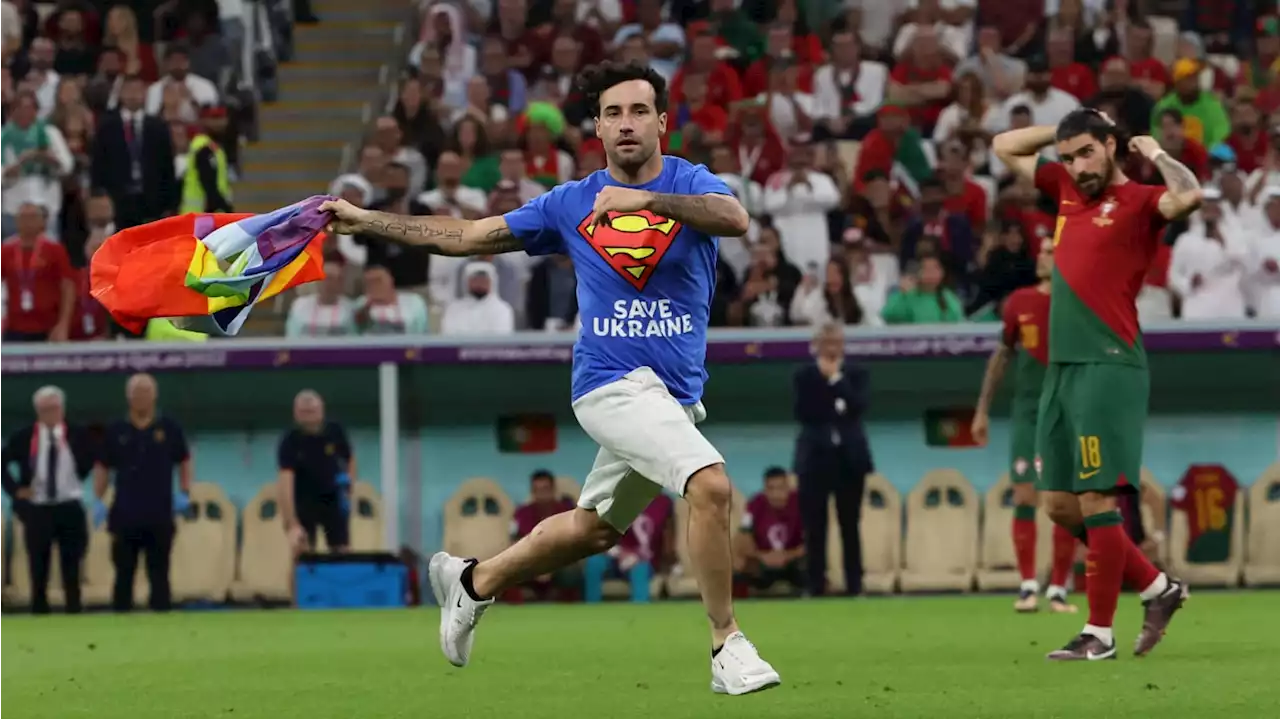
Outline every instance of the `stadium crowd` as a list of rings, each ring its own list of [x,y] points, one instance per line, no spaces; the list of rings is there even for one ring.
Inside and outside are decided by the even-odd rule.
[[[995,320],[1004,297],[1035,280],[1034,259],[1042,242],[1054,236],[1055,212],[1029,183],[1015,181],[989,150],[991,136],[1005,129],[1056,122],[1081,103],[1103,110],[1129,134],[1150,134],[1205,181],[1208,201],[1197,217],[1172,228],[1139,296],[1142,319],[1280,317],[1280,20],[1274,3],[1198,0],[658,0],[423,0],[417,41],[404,59],[397,91],[358,149],[354,168],[332,180],[329,191],[359,205],[397,212],[477,217],[506,212],[559,184],[603,168],[603,150],[573,77],[582,66],[605,59],[648,62],[670,82],[664,150],[706,164],[734,189],[755,220],[746,238],[723,239],[712,317],[715,326],[869,325]],[[176,2],[164,17],[64,1],[39,28],[29,3],[5,1],[5,231],[21,238],[5,243],[6,338],[38,340],[105,332],[87,319],[93,300],[77,293],[71,265],[115,228],[176,211],[227,209],[231,188],[217,167],[233,165],[237,139],[221,116],[219,77],[233,39],[226,8],[235,1]],[[326,250],[328,281],[307,289],[283,311],[288,336],[426,333],[457,335],[572,329],[577,315],[573,269],[565,257],[446,258],[360,236],[334,236]],[[202,164],[190,127],[199,118],[216,145]],[[121,129],[138,112],[146,112],[141,153]],[[1129,156],[1125,171],[1144,182],[1161,183],[1155,168]],[[42,234],[54,263],[10,261],[41,254],[25,247]],[[167,43],[156,60],[150,41]]]

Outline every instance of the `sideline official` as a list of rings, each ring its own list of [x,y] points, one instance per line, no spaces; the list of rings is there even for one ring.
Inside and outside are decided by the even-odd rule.
[[[133,605],[133,588],[139,553],[143,553],[150,591],[149,607],[157,612],[170,609],[170,558],[175,530],[175,512],[185,511],[192,482],[192,467],[189,449],[182,427],[171,418],[157,414],[156,405],[158,391],[155,379],[149,374],[134,374],[126,384],[129,417],[113,423],[107,430],[94,478],[99,512],[109,484],[114,480],[115,496],[109,512],[108,528],[113,536],[112,557],[116,572],[112,607],[117,611],[129,611]],[[175,496],[172,480],[176,469],[181,494]]]
[[[869,403],[869,379],[865,369],[845,360],[843,326],[832,323],[823,327],[815,339],[816,361],[801,368],[795,375],[794,400],[795,419],[801,426],[795,445],[794,468],[798,477],[800,506],[804,525],[809,591],[814,596],[825,593],[829,497],[834,495],[841,534],[847,594],[860,595],[862,586],[862,559],[860,537],[860,518],[866,475],[874,470],[862,420]]]
[[[81,612],[81,565],[88,543],[87,518],[82,504],[83,482],[93,468],[94,447],[86,429],[65,422],[65,395],[59,387],[45,385],[33,395],[36,424],[17,430],[3,448],[4,490],[12,499],[14,512],[22,522],[31,579],[33,614],[47,614],[50,610],[47,595],[53,545],[57,543],[67,613]],[[16,480],[10,471],[11,463],[19,466]]]
[[[295,397],[293,411],[295,426],[285,433],[278,446],[278,499],[283,515],[288,539],[295,555],[315,549],[318,529],[323,529],[326,541],[331,551],[344,551],[349,545],[349,520],[351,483],[356,475],[356,464],[345,430],[336,422],[326,421],[323,400],[314,390],[304,390]]]

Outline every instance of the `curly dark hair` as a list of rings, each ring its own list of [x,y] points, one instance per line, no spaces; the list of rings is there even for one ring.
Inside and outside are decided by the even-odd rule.
[[[581,71],[577,79],[577,87],[584,96],[593,118],[600,117],[600,98],[603,92],[619,84],[634,80],[642,80],[647,82],[653,87],[655,95],[655,109],[659,112],[666,112],[668,96],[667,82],[662,76],[646,64],[636,61],[624,64],[611,61],[605,61],[596,65],[588,66]]]

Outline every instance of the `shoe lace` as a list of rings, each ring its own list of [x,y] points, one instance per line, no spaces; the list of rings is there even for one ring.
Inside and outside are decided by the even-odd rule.
[[[464,618],[468,626],[474,627],[478,622],[481,617],[490,605],[489,603],[480,604],[472,602],[469,606]]]
[[[739,635],[738,640],[731,642],[726,642],[721,651],[726,653],[734,659],[736,663],[740,665],[745,663],[744,655],[740,652],[744,650],[743,644],[753,654],[758,655],[758,651],[752,642],[743,635]]]
[[[1094,638],[1091,635],[1083,634],[1078,635],[1069,642],[1064,649],[1073,651],[1081,648]]]

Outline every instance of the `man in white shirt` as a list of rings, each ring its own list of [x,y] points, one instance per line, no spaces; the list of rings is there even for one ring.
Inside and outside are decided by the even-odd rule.
[[[27,551],[32,593],[32,612],[38,614],[49,613],[47,593],[53,544],[57,543],[67,612],[80,612],[80,565],[88,543],[87,518],[82,504],[83,480],[92,470],[94,459],[92,443],[85,429],[65,423],[64,392],[55,386],[44,386],[33,395],[36,424],[17,430],[10,438],[3,450],[3,485],[13,502],[14,514],[21,520]],[[19,469],[16,479],[10,472],[11,464]]]
[[[171,83],[180,83],[185,85],[194,104],[199,107],[215,106],[221,103],[217,87],[209,79],[190,73],[190,62],[188,48],[184,42],[178,41],[170,44],[165,53],[165,62],[166,74],[148,88],[145,107],[147,114],[158,115],[163,107],[164,88]]]
[[[1247,270],[1251,268],[1251,249],[1242,228],[1224,217],[1220,206],[1221,194],[1216,188],[1205,188],[1203,206],[1191,219],[1190,229],[1178,238],[1173,249],[1168,284],[1182,297],[1182,318],[1187,319],[1242,319],[1247,315],[1243,283]]]
[[[866,55],[883,58],[888,56],[892,43],[894,32],[901,17],[912,4],[914,0],[845,0],[845,5],[848,9],[848,26],[856,31],[860,39],[867,49]]]
[[[992,125],[987,128],[993,135],[1008,129],[1007,124],[1011,109],[1021,105],[1027,107],[1032,111],[1032,125],[1042,125],[1055,126],[1071,112],[1080,106],[1079,100],[1069,93],[1052,87],[1050,70],[1044,58],[1036,57],[1028,62],[1025,81],[1025,90],[1014,94],[1005,100],[1003,106],[1005,110],[992,116]]]
[[[917,34],[924,28],[932,28],[937,36],[940,47],[947,59],[947,65],[953,65],[967,55],[972,35],[972,25],[970,21],[951,22],[960,17],[955,10],[946,10],[938,0],[910,0],[909,4],[912,8],[910,16],[911,20],[900,28],[893,44],[893,57],[900,58],[909,51]],[[966,0],[950,0],[953,5],[956,1],[965,2]],[[972,6],[969,10],[970,20],[972,16]],[[958,12],[963,12],[965,8],[960,8]]]
[[[819,68],[814,75],[814,120],[832,137],[844,137],[853,118],[872,115],[883,101],[889,72],[884,64],[862,59],[860,43],[856,34],[850,30],[838,30],[832,35],[830,47],[831,62]]]
[[[1280,319],[1280,186],[1271,186],[1264,191],[1265,200],[1263,208],[1264,221],[1253,234],[1251,265],[1251,277],[1248,278],[1256,317],[1270,319]]]
[[[823,273],[831,252],[831,243],[827,214],[840,203],[840,194],[833,178],[827,174],[813,169],[813,152],[807,135],[793,138],[788,159],[790,168],[773,173],[766,184],[763,201],[765,211],[774,217],[774,226],[779,233],[783,255],[803,272]]]
[[[1021,88],[1026,70],[1025,63],[1002,52],[1000,32],[995,26],[987,26],[980,29],[977,34],[976,51],[973,55],[961,61],[954,70],[954,74],[957,78],[966,73],[973,73],[980,79],[989,95],[997,100],[1002,101]]]
[[[62,134],[53,123],[37,126],[38,100],[34,93],[26,90],[16,93],[6,118],[21,133],[39,133],[32,137],[29,146],[15,146],[12,142],[2,148],[3,164],[3,192],[0,198],[0,206],[7,217],[15,217],[22,206],[29,203],[39,205],[46,209],[51,220],[44,234],[57,238],[59,231],[58,219],[63,199],[61,180],[74,169],[74,160]],[[6,228],[13,221],[6,218]]]
[[[488,199],[483,190],[462,185],[463,163],[459,155],[451,151],[445,151],[438,158],[436,172],[437,188],[418,196],[417,201],[432,210],[434,214],[447,215],[461,219],[476,219],[485,215]],[[466,262],[466,258],[435,255],[431,257],[428,287],[432,304],[438,307],[444,307],[458,296],[457,280],[461,266]]]
[[[53,68],[56,56],[56,47],[50,38],[38,37],[32,41],[29,53],[30,67],[26,76],[23,80],[24,84],[32,86],[39,104],[39,117],[44,120],[55,108],[57,101],[57,91],[62,77]]]
[[[496,268],[490,262],[470,262],[463,271],[463,284],[466,290],[463,296],[450,302],[445,309],[441,329],[442,335],[505,335],[515,332],[515,313],[510,304],[500,298],[497,286],[498,282]]]

